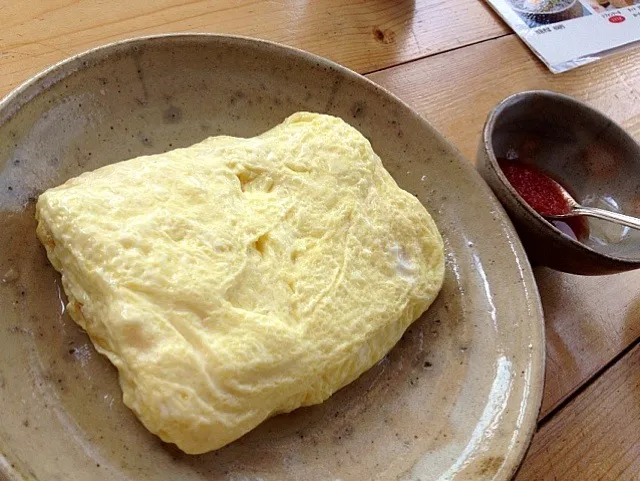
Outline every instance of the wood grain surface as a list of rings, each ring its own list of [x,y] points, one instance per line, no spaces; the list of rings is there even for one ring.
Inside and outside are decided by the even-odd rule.
[[[535,435],[527,457],[514,481],[637,481],[640,477],[640,344],[632,350],[547,423],[543,425]]]
[[[477,145],[484,121],[489,111],[502,99],[514,93],[527,90],[552,90],[570,95],[582,100],[599,109],[624,126],[631,134],[640,140],[640,48],[631,49],[596,63],[559,75],[552,74],[533,55],[516,36],[510,35],[420,60],[374,73],[368,77],[386,87],[415,108],[424,116],[471,160],[475,158]]]
[[[98,0],[53,0],[30,2],[8,1],[0,1],[3,22],[0,40],[0,95],[4,95],[11,89],[37,72],[53,63],[94,46],[133,36],[172,32],[212,32],[246,35],[286,43],[326,57],[361,72],[366,72],[507,34],[508,30],[482,1],[474,0],[456,0],[454,9],[449,2],[434,0],[374,0],[347,2],[339,0],[290,1],[210,0],[170,0],[109,2]]]
[[[540,418],[545,417],[566,398],[640,337],[640,271],[600,277],[585,277],[566,274],[544,268],[536,268],[535,273],[545,314],[547,347],[545,389]],[[637,438],[640,444],[640,430]]]

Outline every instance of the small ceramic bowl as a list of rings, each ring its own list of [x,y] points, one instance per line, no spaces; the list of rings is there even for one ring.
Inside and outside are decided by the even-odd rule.
[[[478,169],[506,209],[520,236],[532,262],[570,273],[586,275],[608,274],[640,268],[640,232],[604,221],[582,217],[567,224],[546,220],[525,202],[508,181],[497,162],[502,159],[516,161],[539,169],[564,185],[579,203],[622,212],[631,215],[640,216],[640,146],[618,125],[600,112],[568,96],[546,91],[530,91],[516,94],[505,99],[491,111],[485,124],[478,152]]]

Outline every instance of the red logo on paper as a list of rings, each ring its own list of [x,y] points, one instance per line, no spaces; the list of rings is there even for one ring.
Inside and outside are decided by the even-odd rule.
[[[614,15],[608,18],[609,22],[614,23],[620,23],[625,21],[626,19],[624,16],[620,15]]]

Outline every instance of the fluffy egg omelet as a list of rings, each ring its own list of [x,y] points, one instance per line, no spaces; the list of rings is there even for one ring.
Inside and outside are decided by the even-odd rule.
[[[300,112],[255,138],[212,137],[190,147],[124,161],[85,173],[41,194],[36,205],[37,233],[54,267],[60,271],[71,317],[88,333],[97,350],[108,357],[118,370],[124,402],[150,431],[191,455],[217,449],[245,434],[270,416],[322,402],[370,368],[392,348],[406,329],[433,302],[443,282],[444,260],[442,239],[429,213],[415,197],[398,187],[364,136],[340,119],[326,115]]]

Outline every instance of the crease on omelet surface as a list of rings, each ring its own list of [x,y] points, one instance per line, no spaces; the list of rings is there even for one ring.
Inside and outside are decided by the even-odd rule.
[[[61,272],[71,317],[88,333],[96,348],[117,367],[125,403],[149,430],[190,454],[214,450],[240,437],[272,415],[321,402],[375,364],[394,346],[408,326],[433,302],[443,282],[444,262],[442,241],[432,218],[418,200],[398,187],[363,135],[340,119],[325,115],[300,112],[255,138],[212,137],[190,147],[113,164],[81,175],[43,193],[36,204],[37,232],[54,267]]]

